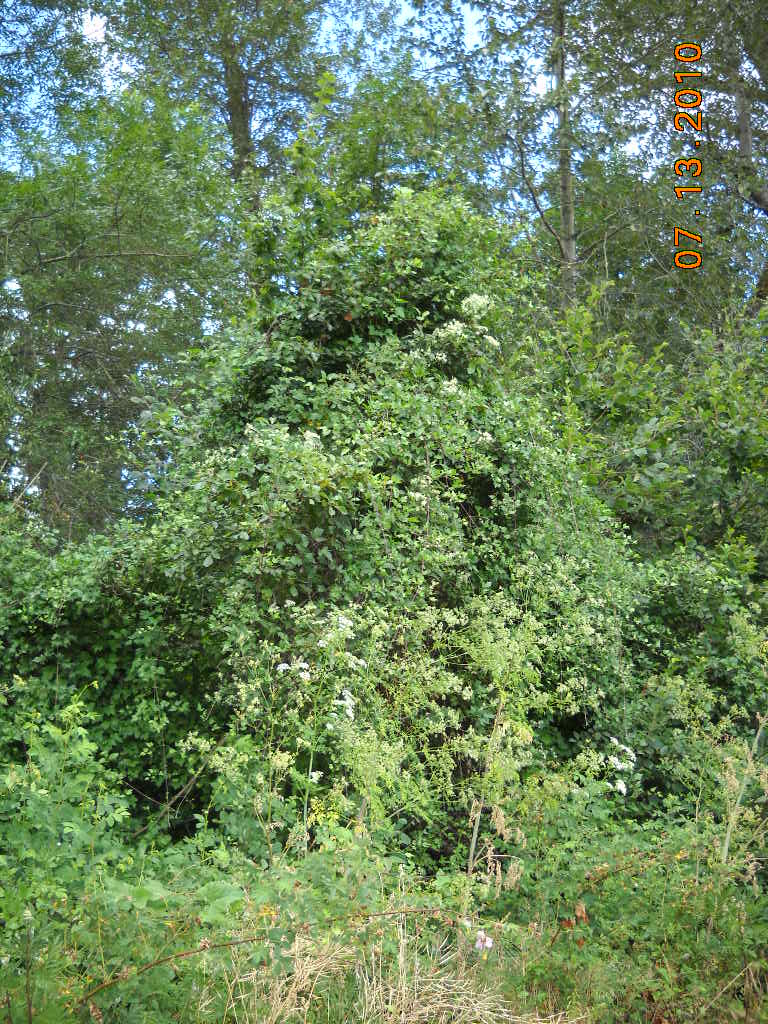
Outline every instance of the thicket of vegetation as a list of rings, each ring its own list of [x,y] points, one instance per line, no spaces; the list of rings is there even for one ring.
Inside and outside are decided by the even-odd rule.
[[[436,1024],[516,1021],[667,1022],[768,1020],[768,289],[764,267],[768,205],[768,37],[759,1],[645,4],[624,11],[596,0],[397,6],[324,2],[13,3],[0,13],[0,182],[2,494],[0,518],[0,1015],[5,1024],[38,1021]],[[700,43],[704,111],[701,269],[675,268],[672,228],[692,226],[672,165],[695,151],[672,127],[676,43]]]

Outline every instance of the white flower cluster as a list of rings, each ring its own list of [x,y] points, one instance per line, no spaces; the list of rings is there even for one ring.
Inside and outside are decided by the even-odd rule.
[[[632,762],[624,762],[614,755],[610,755],[608,759],[609,764],[618,771],[627,770],[632,770],[633,766]]]
[[[608,762],[616,771],[633,771],[635,767],[636,755],[634,751],[629,747],[619,742],[616,737],[610,737],[611,743],[627,758],[625,760],[615,755],[609,755]],[[610,787],[624,797],[627,793],[627,789],[626,782],[620,778]]]
[[[613,737],[610,737],[611,743],[615,745],[620,750],[624,752],[632,763],[632,768],[636,759],[636,754],[631,748],[619,742],[617,738]]]
[[[440,336],[448,338],[459,338],[463,337],[466,330],[466,326],[462,321],[456,320],[452,320],[439,329]]]
[[[279,663],[276,667],[276,671],[280,674],[293,670],[298,672],[300,678],[304,681],[308,682],[311,678],[310,671],[310,667],[308,663],[302,660],[297,660],[292,664],[285,662]]]
[[[345,688],[341,692],[341,696],[339,700],[334,701],[334,705],[343,708],[346,715],[350,720],[354,720],[355,700],[353,696],[349,690]]]
[[[463,300],[461,307],[463,315],[470,317],[479,317],[485,314],[492,308],[493,302],[488,296],[480,294],[474,293]]]
[[[451,378],[450,380],[443,382],[441,389],[444,393],[449,394],[454,394],[458,393],[459,389],[459,385],[455,378]]]
[[[464,315],[471,319],[477,319],[485,315],[493,306],[493,302],[488,296],[479,294],[473,294],[464,299],[461,307]],[[488,333],[486,328],[479,326],[484,335],[484,340],[491,348],[496,350],[500,349],[500,343]]]
[[[352,636],[354,631],[354,622],[350,618],[343,614],[339,614],[330,622],[324,622],[326,632],[317,639],[317,646],[321,649],[332,648],[338,645],[340,639],[346,639]]]
[[[303,437],[305,446],[315,448],[320,446],[320,438],[318,434],[310,429],[303,432]]]
[[[354,669],[367,669],[367,661],[350,653],[347,653],[346,658],[347,664]]]

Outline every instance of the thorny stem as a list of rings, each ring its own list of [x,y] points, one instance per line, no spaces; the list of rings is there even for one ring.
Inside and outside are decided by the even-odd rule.
[[[76,1006],[81,1006],[98,994],[122,980],[136,977],[158,966],[182,959],[190,958],[210,950],[235,947],[263,940],[264,935],[254,934],[248,936],[217,943],[211,943],[205,940],[198,946],[159,958],[138,967],[132,972],[125,968],[88,992],[77,1001]],[[330,924],[342,921],[348,921],[357,918],[362,921],[406,915],[427,915],[440,920],[447,925],[454,928],[457,924],[456,919],[432,908],[418,907],[404,907],[396,910],[367,913],[351,913],[324,920],[322,924]],[[321,922],[304,922],[302,929],[306,931],[313,925]]]
[[[474,865],[475,852],[478,838],[480,821],[483,810],[483,799],[481,798],[478,805],[476,801],[473,805],[473,812],[475,812],[473,830],[470,846],[467,868],[467,875],[471,876]]]

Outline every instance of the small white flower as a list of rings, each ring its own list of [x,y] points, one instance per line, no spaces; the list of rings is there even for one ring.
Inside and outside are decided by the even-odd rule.
[[[282,771],[286,770],[291,765],[292,759],[290,754],[285,751],[275,751],[272,755],[271,760],[273,765],[277,770]]]
[[[323,776],[323,771],[313,771],[308,774],[310,778],[313,783],[317,784]]]
[[[290,664],[283,662],[277,665],[277,672],[281,673],[281,674],[285,672],[290,670]]]
[[[458,320],[453,320],[444,325],[444,327],[438,332],[444,336],[453,337],[459,337],[464,334],[465,324]]]
[[[484,431],[479,434],[479,440],[484,443],[489,444],[493,442],[493,437],[488,431]]]
[[[351,629],[353,625],[352,621],[348,618],[343,615],[338,615],[338,624],[340,628],[345,629]]]
[[[485,339],[488,344],[493,348],[498,350],[500,347],[500,343],[493,336],[487,335]]]
[[[458,392],[459,388],[458,382],[453,378],[450,379],[442,384],[442,392],[449,394],[454,394]]]
[[[296,664],[296,668],[304,670],[308,670],[310,666],[308,663],[300,659]]]
[[[320,648],[325,648],[327,645],[327,640],[323,638],[322,638],[318,640],[317,645]]]
[[[307,429],[303,434],[304,444],[309,447],[317,447],[320,441],[319,435],[315,432]]]
[[[614,755],[610,755],[608,759],[609,763],[617,770],[627,770],[632,768],[631,764],[622,761]]]
[[[464,315],[471,317],[481,316],[487,312],[493,304],[491,299],[485,295],[474,293],[463,300],[461,307]]]
[[[479,951],[485,949],[491,949],[493,946],[493,941],[491,937],[486,934],[483,930],[479,930],[475,944],[475,949]]]
[[[627,792],[627,788],[625,782],[619,778],[615,784],[614,788],[618,792],[623,796],[625,796]]]
[[[617,738],[612,736],[610,739],[611,743],[618,747],[622,751],[633,761],[637,760],[636,759],[636,754],[630,747],[623,744],[619,742]]]
[[[302,680],[306,682],[310,681],[311,677],[309,672],[307,671],[302,671],[299,675]]]
[[[346,688],[342,690],[341,698],[334,702],[335,705],[343,708],[345,714],[350,720],[354,720],[355,699],[350,691]]]

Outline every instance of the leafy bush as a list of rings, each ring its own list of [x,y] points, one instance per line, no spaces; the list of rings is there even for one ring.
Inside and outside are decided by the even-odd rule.
[[[741,513],[759,505],[763,454],[760,410],[750,419],[719,392],[739,381],[747,405],[760,406],[760,352],[749,346],[696,379],[706,401],[676,382],[660,358],[643,362],[629,343],[598,340],[590,309],[575,310],[556,328],[509,235],[453,199],[401,191],[389,211],[327,239],[295,235],[302,221],[273,206],[261,226],[276,233],[274,278],[245,319],[198,358],[189,404],[151,409],[143,428],[159,461],[138,477],[145,497],[108,534],[62,547],[38,525],[9,515],[0,544],[0,668],[5,684],[0,749],[10,766],[0,798],[3,821],[19,821],[3,854],[4,982],[14,1008],[30,1005],[53,1021],[69,1011],[117,1021],[222,1020],[237,1010],[255,1019],[330,1006],[382,1020],[392,1007],[416,1020],[474,1004],[495,1021],[515,1011],[588,1013],[596,1020],[696,1020],[714,1007],[754,1011],[765,988],[765,668],[763,539]],[[729,478],[739,492],[720,530],[707,510]],[[697,464],[717,465],[700,497],[685,475]],[[409,945],[403,922],[412,911],[422,930]],[[731,426],[736,421],[745,448],[734,464]]]

